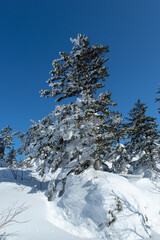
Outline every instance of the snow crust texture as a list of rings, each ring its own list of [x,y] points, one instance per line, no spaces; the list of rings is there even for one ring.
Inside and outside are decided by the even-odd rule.
[[[24,177],[23,182],[16,182],[11,171],[5,168],[0,168],[0,212],[2,212],[16,203],[17,205],[25,204],[28,208],[18,216],[17,221],[22,223],[15,223],[3,229],[3,232],[12,233],[5,239],[10,240],[36,240],[78,240],[91,239],[98,240],[102,239],[113,240],[138,240],[145,239],[160,240],[160,190],[159,192],[160,181],[152,173],[139,176],[128,175],[122,176],[111,173],[97,171],[89,169],[79,175],[70,174],[67,179],[64,194],[60,197],[55,196],[54,201],[49,202],[42,191],[46,189],[47,183],[43,182],[37,177],[36,173],[32,173],[26,170],[23,173]]]
[[[160,193],[157,194],[155,185],[151,179],[140,176],[122,176],[90,169],[80,175],[69,176],[66,185],[66,189],[64,195],[60,198],[57,197],[53,202],[48,202],[48,220],[55,225],[63,229],[65,229],[76,236],[80,236],[84,238],[109,239],[113,240],[124,239],[130,240],[151,239],[160,239]],[[155,237],[157,233],[158,238]]]

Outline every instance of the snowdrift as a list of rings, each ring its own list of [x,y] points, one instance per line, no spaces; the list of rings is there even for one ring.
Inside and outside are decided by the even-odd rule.
[[[8,233],[15,233],[17,234],[8,236],[7,240],[36,240],[72,240],[85,239],[99,240],[103,239],[112,240],[138,240],[145,239],[160,240],[160,180],[150,172],[140,175],[135,176],[131,175],[122,176],[110,173],[89,169],[79,175],[70,174],[67,179],[64,194],[60,197],[55,196],[54,201],[49,202],[43,194],[47,184],[43,182],[44,187],[42,192],[40,179],[35,172],[31,172],[27,170],[23,172],[25,178],[22,183],[14,181],[12,172],[6,168],[0,168],[0,212],[10,207],[15,203],[19,205],[24,204],[30,207],[15,220],[25,223],[21,224],[16,223],[5,228],[4,231]]]
[[[160,191],[158,194],[156,185],[152,181],[151,179],[140,176],[122,176],[100,171],[96,171],[92,169],[88,169],[83,174],[77,175],[70,175],[67,180],[65,190],[65,192],[61,198],[55,197],[54,202],[47,202],[48,210],[48,221],[60,228],[64,229],[76,236],[80,236],[84,238],[107,239],[117,240],[119,239],[123,240],[125,239],[130,240],[151,239],[160,239]]]

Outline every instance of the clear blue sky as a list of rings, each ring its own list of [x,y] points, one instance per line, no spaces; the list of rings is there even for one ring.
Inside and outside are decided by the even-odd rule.
[[[37,121],[53,111],[55,104],[54,99],[48,99],[40,98],[39,90],[49,88],[45,81],[50,77],[49,72],[52,68],[52,61],[59,56],[59,51],[63,51],[70,52],[72,46],[69,39],[71,37],[75,38],[78,33],[86,34],[89,38],[91,43],[109,45],[110,49],[109,58],[109,70],[110,76],[106,82],[106,86],[112,93],[112,99],[118,103],[118,109],[126,117],[129,110],[139,98],[149,106],[148,114],[158,118],[157,104],[155,102],[156,92],[159,86],[160,78],[160,0],[55,0],[0,0],[0,101],[1,105],[0,122],[0,130],[9,124],[15,131],[26,131],[31,124],[30,119]]]

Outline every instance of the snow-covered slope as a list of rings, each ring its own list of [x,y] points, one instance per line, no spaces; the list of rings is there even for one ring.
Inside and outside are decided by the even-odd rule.
[[[8,209],[15,205],[14,208],[18,208],[23,204],[28,208],[19,215],[14,219],[21,223],[16,222],[6,227],[0,231],[0,234],[4,232],[11,235],[7,237],[7,240],[15,239],[16,240],[73,240],[82,239],[74,236],[72,234],[68,233],[64,230],[57,227],[51,223],[47,220],[48,218],[47,199],[44,195],[44,192],[38,191],[36,190],[40,187],[40,182],[33,177],[29,176],[27,172],[24,172],[25,176],[24,175],[25,179],[22,184],[15,184],[13,176],[11,172],[5,168],[0,168],[0,213],[8,213]],[[1,222],[1,215],[0,220]]]
[[[38,187],[45,188],[46,184],[41,182],[34,176],[31,177],[29,171],[24,171],[24,178],[23,183],[19,184],[15,182],[11,172],[5,168],[0,168],[0,212],[16,203],[19,206],[24,203],[28,208],[17,217],[17,221],[26,222],[21,224],[15,223],[2,230],[8,233],[16,233],[16,235],[11,235],[6,239],[31,240],[66,240],[91,239],[98,240],[102,239],[115,240],[134,240],[147,239],[160,240],[160,191],[157,186],[156,178],[152,181],[149,177],[135,176],[121,176],[110,173],[98,171],[90,169],[79,175],[70,175],[67,180],[64,194],[61,198],[55,197],[54,202],[48,202],[43,191],[38,190]]]
[[[68,179],[65,192],[62,198],[55,198],[55,201],[48,203],[50,215],[49,220],[55,225],[64,229],[68,229],[68,232],[71,232],[77,236],[80,235],[85,238],[112,239],[121,239],[136,240],[147,238],[153,235],[154,231],[160,234],[160,192],[157,192],[155,186],[149,178],[141,178],[140,176],[134,177],[125,177],[109,173],[89,169],[80,175],[74,176],[70,176]]]

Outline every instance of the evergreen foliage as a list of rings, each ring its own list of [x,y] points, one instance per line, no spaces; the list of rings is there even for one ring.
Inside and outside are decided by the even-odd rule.
[[[68,54],[61,52],[60,54],[61,58],[53,61],[54,70],[51,72],[52,78],[47,81],[52,90],[41,90],[41,96],[54,97],[58,97],[56,101],[60,101],[66,98],[79,96],[75,103],[71,103],[57,106],[53,114],[55,121],[53,128],[53,138],[52,147],[49,149],[47,157],[39,167],[40,172],[42,175],[48,172],[53,172],[59,169],[59,173],[56,179],[54,188],[58,188],[57,183],[61,184],[60,195],[64,191],[65,181],[68,174],[72,173],[79,174],[87,168],[91,166],[97,170],[100,169],[100,163],[106,164],[103,161],[104,156],[110,155],[114,148],[115,142],[119,139],[121,134],[118,128],[118,124],[121,124],[122,119],[120,114],[110,109],[111,106],[117,106],[111,99],[111,94],[108,90],[105,94],[101,93],[96,99],[94,95],[99,88],[104,87],[103,83],[109,75],[107,71],[109,69],[104,64],[109,60],[104,56],[109,51],[108,46],[90,45],[88,38],[84,35],[78,34],[77,39],[71,39],[73,46],[72,51]]]
[[[71,41],[74,45],[70,54],[65,53],[60,51],[61,58],[53,61],[54,70],[50,71],[52,76],[47,82],[52,89],[53,90],[41,90],[41,96],[54,97],[59,96],[57,100],[58,102],[65,98],[76,96],[81,96],[84,92],[90,94],[96,93],[97,89],[104,86],[102,83],[109,75],[107,71],[109,69],[103,64],[109,60],[105,57],[105,53],[109,52],[108,46],[99,45],[101,46],[93,45],[91,47],[88,38],[84,35],[78,34],[77,39],[71,39]]]
[[[6,149],[11,149],[12,146],[14,141],[13,136],[16,136],[14,135],[18,134],[18,132],[12,133],[12,128],[10,126],[6,126],[8,127],[2,129],[1,131],[0,129],[0,159],[4,161],[6,161]]]
[[[11,167],[15,161],[16,159],[16,149],[15,151],[14,147],[12,147],[9,152],[6,159],[7,166]]]
[[[128,123],[124,124],[122,114],[112,109],[118,104],[112,101],[110,92],[102,93],[97,96],[97,90],[103,87],[107,76],[109,76],[108,69],[104,64],[109,60],[105,55],[109,52],[108,46],[90,45],[88,38],[84,35],[78,34],[77,39],[71,39],[73,46],[72,51],[68,54],[60,51],[61,58],[53,61],[54,68],[51,72],[51,78],[47,82],[52,90],[41,90],[41,97],[55,97],[56,101],[59,102],[66,98],[77,97],[75,101],[67,104],[57,105],[54,111],[38,122],[31,121],[35,124],[30,127],[26,133],[19,134],[19,137],[23,144],[18,151],[20,153],[25,153],[27,166],[35,164],[41,176],[51,173],[54,179],[49,185],[48,194],[48,199],[52,200],[55,194],[60,196],[64,193],[66,180],[69,174],[79,174],[87,168],[92,167],[96,170],[103,170],[118,173],[131,173],[144,167],[156,170],[156,162],[158,158],[159,138],[159,132],[157,128],[156,118],[146,116],[146,106],[138,100],[134,107],[130,110],[129,114]],[[121,142],[125,139],[125,144]]]
[[[157,130],[158,125],[155,120],[157,120],[155,118],[146,116],[146,112],[147,108],[148,107],[139,100],[138,100],[134,107],[130,110],[129,115],[131,117],[126,119],[129,121],[126,125],[127,128],[128,126],[128,136],[130,140],[131,141],[127,144],[130,157],[130,161],[136,162],[134,163],[135,167],[138,167],[144,165],[149,167],[155,170],[156,169],[155,156],[156,151],[157,153],[157,149],[158,145],[157,142],[159,139],[159,133],[158,128]]]
[[[101,94],[98,99],[92,98],[94,97],[84,95],[82,98],[78,98],[75,103],[66,104],[61,106],[57,106],[53,114],[55,119],[54,130],[55,146],[54,155],[52,159],[52,167],[55,171],[62,163],[63,168],[65,166],[73,161],[75,162],[75,168],[76,172],[83,171],[85,166],[85,162],[90,165],[94,166],[95,162],[99,158],[100,154],[106,154],[107,149],[112,145],[114,140],[110,125],[111,125],[112,117],[113,112],[109,111],[108,107],[116,104],[110,100],[110,93],[108,92],[105,94]],[[103,113],[104,111],[107,118],[104,117]],[[103,112],[100,115],[100,110]]]
[[[30,127],[26,133],[22,133],[18,136],[22,143],[22,146],[18,149],[18,153],[21,154],[25,153],[26,157],[26,159],[25,164],[28,166],[32,166],[34,162],[37,166],[42,166],[47,158],[49,160],[50,155],[52,151],[52,145],[54,144],[53,135],[53,120],[52,122],[53,117],[52,114],[49,114],[40,121],[36,122],[32,120],[32,123],[35,125],[30,126]]]

